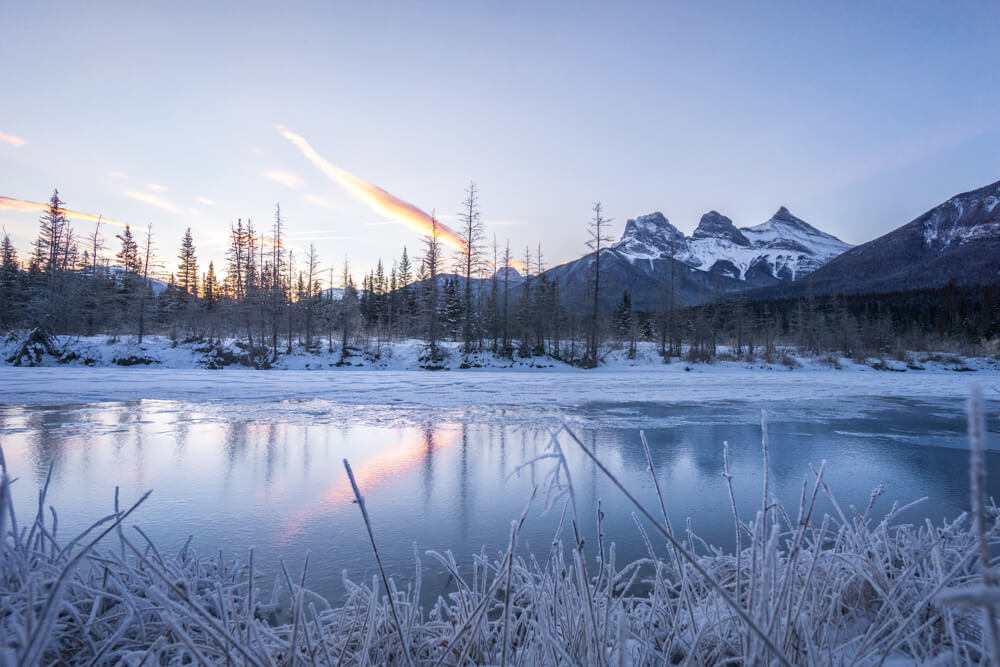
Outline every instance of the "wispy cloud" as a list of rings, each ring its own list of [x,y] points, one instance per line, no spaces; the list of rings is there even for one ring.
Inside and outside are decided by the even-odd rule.
[[[502,226],[521,226],[527,223],[525,221],[515,220],[491,220],[487,223],[489,227]]]
[[[26,144],[26,140],[18,136],[14,135],[8,134],[0,130],[0,142],[8,143],[9,144],[16,148],[18,148]]]
[[[279,125],[278,132],[299,149],[307,159],[317,167],[332,181],[347,189],[375,211],[402,221],[424,234],[430,233],[432,225],[432,217],[417,207],[394,196],[378,186],[332,164],[311,147],[304,138]],[[461,238],[452,230],[437,220],[437,232],[441,241],[460,250],[462,246]]]
[[[110,171],[106,173],[111,178],[123,180],[127,179],[127,175],[125,173],[118,171]]]
[[[195,196],[195,200],[200,203],[207,206],[216,206],[216,202],[206,197],[202,196]]]
[[[333,208],[332,204],[322,197],[318,195],[312,194],[303,194],[303,199],[317,206],[324,208],[331,209]]]
[[[293,189],[300,187],[303,183],[302,179],[296,175],[290,172],[277,170],[268,170],[260,173],[268,179],[284,185]]]
[[[166,187],[158,184],[151,183],[146,185],[147,189],[156,192],[164,192],[168,189]]]
[[[176,214],[180,212],[172,203],[156,195],[141,191],[131,190],[127,190],[122,193],[127,197],[134,199]]]
[[[0,196],[0,209],[6,209],[29,212],[42,211],[47,211],[50,205],[30,201]],[[82,220],[95,221],[100,220],[104,223],[117,226],[124,227],[126,223],[123,223],[108,219],[101,216],[61,208],[61,212],[68,217]]]

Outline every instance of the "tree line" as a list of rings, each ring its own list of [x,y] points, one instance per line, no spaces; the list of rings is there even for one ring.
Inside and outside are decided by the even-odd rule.
[[[471,183],[459,211],[459,248],[449,256],[444,247],[442,229],[435,218],[415,257],[405,245],[388,268],[382,260],[356,284],[346,256],[337,272],[332,265],[323,266],[313,243],[298,257],[287,241],[286,224],[279,205],[265,230],[246,218],[231,223],[225,266],[201,265],[191,228],[185,230],[175,259],[160,253],[152,226],[138,232],[128,225],[109,241],[106,223],[97,222],[89,235],[81,239],[68,218],[58,189],[51,196],[29,255],[22,260],[6,232],[0,246],[0,330],[35,329],[46,334],[132,336],[141,344],[145,336],[158,334],[182,341],[240,339],[241,362],[263,368],[298,346],[314,352],[340,353],[341,362],[362,350],[378,354],[386,343],[407,338],[422,338],[425,343],[424,361],[432,367],[444,361],[443,340],[460,341],[462,354],[471,359],[478,354],[579,356],[575,342],[563,351],[564,323],[569,317],[559,301],[558,286],[545,276],[541,250],[524,249],[524,275],[515,268],[516,259],[508,240],[501,249],[496,238],[487,246],[476,184]]]
[[[30,330],[53,334],[143,338],[155,333],[179,341],[237,340],[238,355],[228,361],[264,368],[296,348],[335,355],[341,364],[360,353],[379,355],[394,340],[423,339],[423,362],[429,369],[443,365],[445,341],[458,342],[463,364],[475,365],[480,354],[527,357],[545,355],[585,367],[596,367],[610,348],[622,348],[635,357],[638,341],[656,342],[663,358],[713,359],[723,348],[730,355],[746,358],[772,355],[781,344],[816,353],[867,354],[926,344],[983,348],[1000,335],[1000,297],[996,287],[943,289],[893,295],[845,295],[769,301],[737,296],[689,308],[676,307],[671,274],[664,276],[662,308],[657,312],[635,311],[626,290],[612,311],[602,310],[601,254],[612,240],[602,206],[594,204],[585,243],[595,256],[586,299],[563,299],[558,281],[547,273],[541,247],[529,248],[516,260],[509,242],[487,241],[476,184],[471,182],[459,207],[456,251],[447,254],[436,218],[415,254],[406,247],[388,263],[381,260],[356,285],[348,258],[324,266],[313,243],[298,257],[287,241],[286,223],[278,205],[266,229],[242,218],[230,224],[224,267],[201,263],[191,229],[184,231],[176,256],[161,254],[151,225],[137,233],[128,225],[108,242],[106,225],[98,221],[88,235],[80,237],[68,219],[58,190],[53,192],[28,256],[22,260],[6,232],[0,244],[0,330]]]

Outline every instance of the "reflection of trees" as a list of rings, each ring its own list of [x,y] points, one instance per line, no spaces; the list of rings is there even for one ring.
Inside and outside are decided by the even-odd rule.
[[[32,435],[30,439],[32,445],[31,452],[33,459],[34,477],[39,484],[43,483],[51,464],[58,469],[67,455],[69,438],[62,436],[59,432],[66,422],[66,415],[62,410],[46,409],[39,409],[31,412],[26,420],[28,428]]]
[[[268,424],[265,446],[265,482],[268,489],[272,481],[278,455],[278,425],[274,423]]]
[[[188,413],[184,412],[178,414],[174,432],[175,454],[177,460],[181,460],[185,453],[189,435],[190,426]]]
[[[469,519],[471,514],[469,488],[468,435],[468,424],[464,421],[461,426],[461,441],[459,457],[459,503],[460,525],[460,534],[464,537],[468,535],[469,531]]]
[[[228,490],[233,477],[237,462],[245,459],[248,436],[248,421],[238,421],[227,423],[224,428],[223,452],[225,461],[224,468],[224,488]]]
[[[500,470],[503,475],[507,476],[506,455],[506,426],[501,424],[497,430],[499,432]],[[493,426],[491,423],[490,437],[493,438],[494,431],[493,430]]]
[[[138,484],[145,484],[145,454],[142,429],[143,427],[144,406],[142,401],[138,401],[127,408],[128,416],[132,425],[129,431],[134,443],[134,448],[135,452],[133,465],[134,469],[134,478]],[[183,416],[183,421],[186,427],[186,412]]]
[[[302,458],[303,467],[302,469],[304,478],[309,478],[309,471],[311,470],[312,458],[310,443],[310,433],[311,429],[307,426],[303,426],[302,447],[303,447]]]
[[[248,438],[248,422],[244,421],[228,422],[225,427],[224,454],[227,461],[227,469],[230,473],[234,465],[238,460],[245,458]]]
[[[431,422],[425,422],[422,429],[425,452],[423,459],[422,473],[423,481],[424,501],[425,509],[429,504],[432,490],[434,474],[434,431]]]

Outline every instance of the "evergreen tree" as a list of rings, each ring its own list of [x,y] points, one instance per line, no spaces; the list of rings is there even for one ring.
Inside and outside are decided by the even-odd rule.
[[[176,275],[178,286],[184,296],[198,297],[198,268],[195,248],[190,228],[187,228],[182,239],[181,248],[178,257],[180,261]]]
[[[210,261],[208,266],[207,273],[203,275],[202,284],[202,302],[205,309],[209,311],[214,310],[219,301],[221,289],[214,268],[214,262]]]
[[[137,278],[141,275],[142,265],[139,254],[139,250],[133,234],[129,225],[127,225],[121,234],[115,236],[120,241],[121,247],[116,256],[120,267],[123,271],[122,278],[122,282],[128,284],[133,278]]]
[[[462,331],[462,325],[464,321],[463,297],[456,277],[450,277],[445,282],[442,298],[441,319],[445,333],[452,338],[459,336]]]
[[[422,265],[426,277],[425,281],[426,287],[422,307],[427,323],[426,335],[428,354],[427,358],[431,366],[437,365],[442,359],[443,355],[440,349],[439,314],[439,289],[438,280],[442,259],[442,250],[438,224],[436,219],[432,214],[431,221],[431,233],[424,237],[425,253]]]
[[[3,239],[0,243],[0,325],[11,328],[18,319],[18,309],[22,298],[20,280],[20,271],[18,267],[17,252],[8,234],[4,232]]]
[[[417,312],[417,292],[412,284],[414,277],[412,264],[405,245],[400,259],[397,279],[399,288],[402,292],[399,318],[402,334],[407,337],[411,332],[411,323]]]
[[[625,290],[621,299],[616,307],[615,328],[620,337],[624,338],[630,334],[633,324],[633,317],[631,297],[627,289]]]
[[[60,198],[58,189],[54,189],[48,207],[39,221],[39,234],[35,242],[35,252],[33,260],[39,269],[51,277],[59,270],[66,267],[63,263],[71,237],[70,227],[68,218],[65,214],[65,204]]]

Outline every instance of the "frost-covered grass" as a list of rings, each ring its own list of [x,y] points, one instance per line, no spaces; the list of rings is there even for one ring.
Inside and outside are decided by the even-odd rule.
[[[20,522],[11,503],[5,467],[0,494],[0,664],[438,664],[877,664],[885,660],[973,664],[997,655],[994,616],[978,605],[1000,604],[987,558],[1000,530],[997,509],[983,500],[983,427],[978,395],[974,395],[969,410],[973,510],[943,525],[900,523],[906,507],[893,507],[882,520],[872,514],[882,490],[876,489],[864,511],[839,506],[824,482],[825,464],[807,473],[798,507],[783,507],[768,493],[766,428],[764,424],[765,483],[760,508],[743,517],[732,502],[736,553],[723,554],[668,520],[668,508],[635,506],[633,518],[648,547],[646,559],[621,564],[600,529],[597,544],[585,544],[578,538],[582,521],[604,522],[601,508],[578,509],[565,452],[578,447],[632,501],[631,496],[566,426],[553,433],[548,449],[519,470],[537,480],[535,502],[563,517],[549,551],[529,555],[518,549],[519,534],[530,508],[511,524],[508,548],[497,554],[480,553],[466,570],[450,552],[415,554],[414,577],[405,587],[386,577],[346,583],[347,597],[334,606],[308,590],[308,564],[300,574],[283,571],[272,587],[255,578],[252,551],[246,562],[196,554],[187,544],[175,553],[160,552],[138,529],[125,529],[125,521],[141,517],[141,501],[102,519],[70,541],[59,535],[57,511],[46,507],[43,487],[34,517]],[[433,566],[451,574],[452,589],[429,607],[420,606],[421,572]],[[814,508],[821,493],[833,502],[833,516],[818,516]],[[363,497],[356,487],[360,530],[371,530]],[[741,482],[726,474],[730,489]]]

